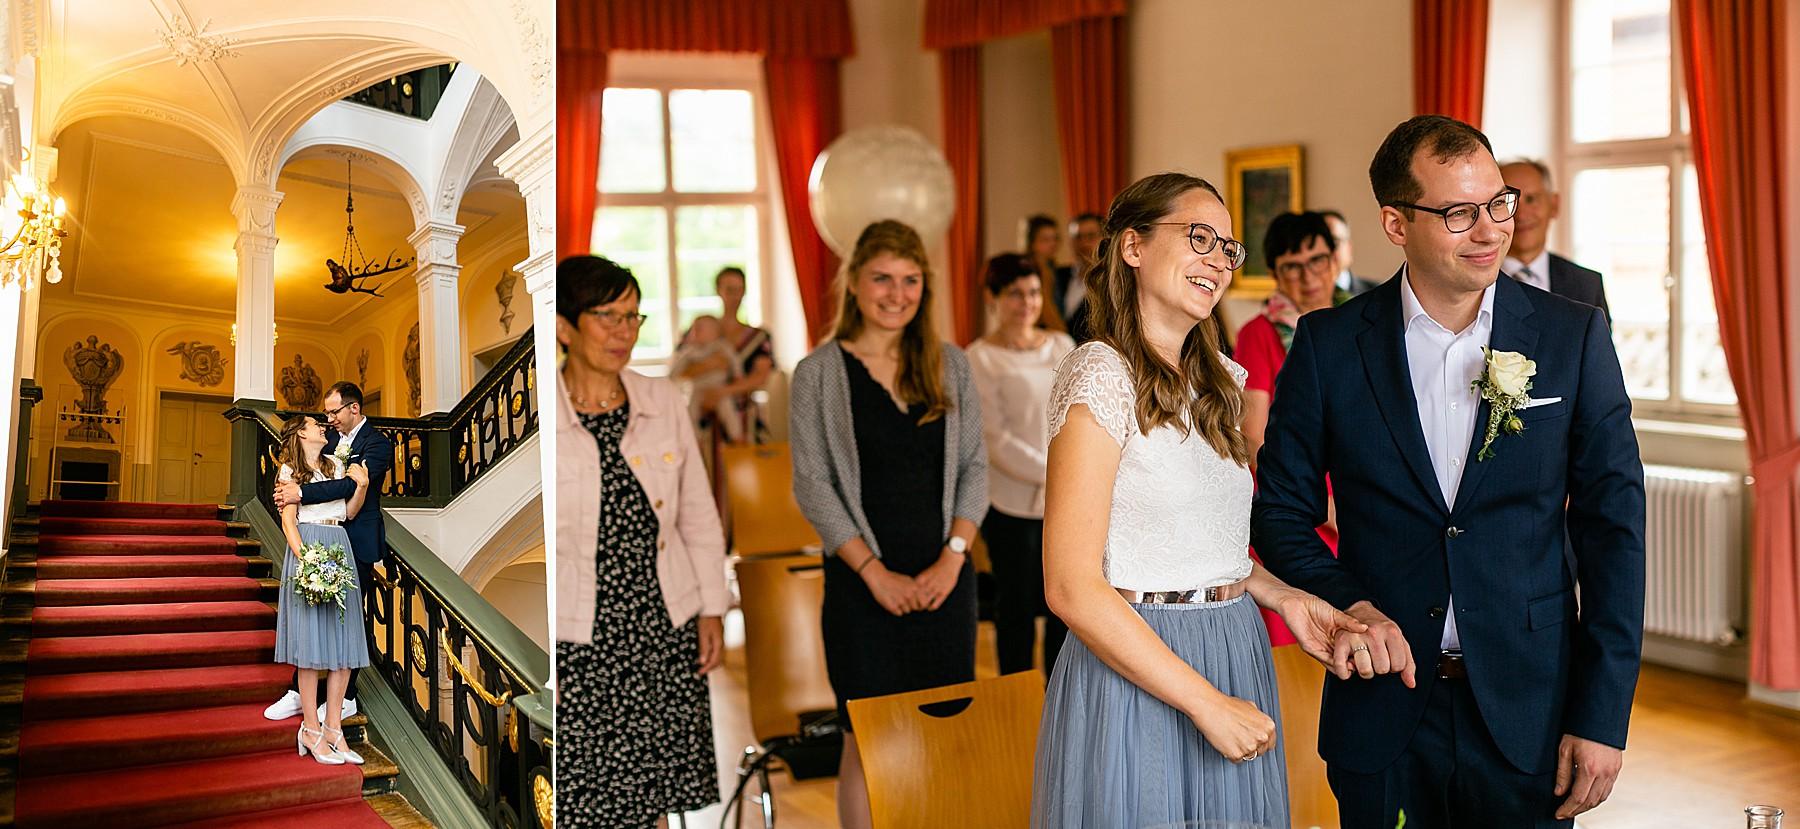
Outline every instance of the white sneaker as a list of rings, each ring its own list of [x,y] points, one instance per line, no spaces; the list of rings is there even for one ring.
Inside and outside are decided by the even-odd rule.
[[[341,718],[346,719],[356,714],[358,710],[357,701],[354,699],[346,699],[342,704]],[[318,709],[319,722],[324,722],[326,718],[326,705],[321,704]],[[296,694],[295,715],[298,715],[298,701]]]
[[[277,701],[265,709],[263,715],[267,720],[278,721],[300,716],[300,698],[297,692],[290,689]]]

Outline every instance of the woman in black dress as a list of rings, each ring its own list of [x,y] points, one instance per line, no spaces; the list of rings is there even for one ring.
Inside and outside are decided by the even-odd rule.
[[[722,663],[724,615],[728,606],[723,539],[684,400],[669,380],[642,375],[626,367],[641,324],[639,286],[626,269],[598,256],[565,259],[558,267],[557,336],[568,356],[557,376],[557,642],[558,710],[557,826],[650,828],[662,814],[698,810],[720,799],[706,674]]]
[[[846,701],[974,680],[976,604],[967,548],[987,510],[986,461],[979,404],[964,353],[937,338],[930,316],[931,295],[925,249],[915,230],[886,220],[865,228],[843,274],[836,336],[797,365],[791,394],[790,423],[796,499],[826,548],[823,630],[827,670],[847,729]],[[840,823],[848,829],[870,826],[868,801],[854,735],[847,735],[840,767],[838,802]]]

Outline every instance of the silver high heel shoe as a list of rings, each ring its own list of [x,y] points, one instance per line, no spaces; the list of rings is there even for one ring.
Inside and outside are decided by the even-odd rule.
[[[334,746],[330,750],[344,762],[357,765],[362,765],[366,762],[359,753],[349,748],[345,742],[343,730],[324,727],[323,731],[327,734],[333,735],[333,739],[329,745]]]
[[[346,759],[328,748],[322,748],[324,741],[324,729],[314,730],[302,725],[297,735],[297,748],[298,754],[303,756],[310,752],[317,763],[328,765],[341,765],[347,763]],[[306,738],[309,733],[318,737],[309,744]]]

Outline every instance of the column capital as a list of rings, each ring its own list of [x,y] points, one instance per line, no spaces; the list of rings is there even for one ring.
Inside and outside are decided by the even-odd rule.
[[[263,183],[239,187],[234,195],[230,209],[237,219],[240,234],[264,235],[273,239],[276,213],[284,197],[283,193]]]
[[[457,251],[460,240],[466,230],[464,226],[449,222],[427,221],[418,226],[408,239],[417,251],[417,272],[421,274],[431,266],[447,266],[454,267],[458,265]]]
[[[555,230],[556,180],[554,175],[556,166],[554,124],[547,124],[521,137],[520,141],[497,158],[494,166],[505,177],[516,183],[526,203],[528,247],[533,252],[555,249]]]

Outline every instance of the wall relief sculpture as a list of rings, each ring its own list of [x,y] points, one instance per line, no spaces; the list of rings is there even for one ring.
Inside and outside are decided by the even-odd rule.
[[[77,341],[64,352],[63,361],[71,376],[82,390],[81,398],[76,402],[77,416],[72,419],[76,422],[66,436],[73,440],[113,443],[113,438],[101,419],[108,414],[105,397],[107,389],[116,381],[124,367],[124,357],[109,344],[99,343],[97,336],[89,335],[85,342]]]
[[[370,360],[370,353],[368,349],[364,348],[358,354],[355,361],[358,372],[358,386],[366,390],[368,388],[367,373],[368,367]]]
[[[203,388],[219,385],[224,377],[224,366],[227,360],[216,346],[201,343],[197,341],[183,341],[168,349],[167,353],[180,356],[182,361],[182,369],[180,379],[196,383]]]
[[[310,364],[305,363],[301,355],[295,354],[294,365],[283,368],[280,377],[279,388],[290,410],[315,411],[319,409],[323,386],[319,376]]]
[[[509,270],[501,277],[496,286],[496,291],[502,310],[499,320],[502,325],[504,333],[510,334],[510,326],[516,315],[510,308],[520,276]]]
[[[406,378],[408,382],[411,407],[415,416],[422,414],[422,400],[420,358],[420,328],[416,322],[409,332],[403,356],[403,365]]]

